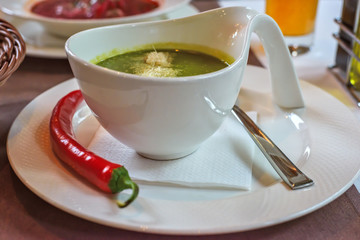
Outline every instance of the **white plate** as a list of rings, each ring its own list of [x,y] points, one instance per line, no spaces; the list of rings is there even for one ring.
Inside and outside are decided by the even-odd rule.
[[[274,179],[266,161],[260,157],[254,160],[253,172],[254,182],[252,191],[217,190],[140,184],[140,193],[136,201],[124,209],[118,209],[112,200],[115,196],[104,194],[74,175],[60,163],[51,150],[49,139],[48,124],[51,112],[58,99],[77,87],[76,80],[67,81],[45,92],[32,101],[18,116],[10,129],[7,145],[10,163],[17,175],[26,186],[47,202],[71,214],[101,224],[136,231],[166,234],[215,234],[249,230],[272,225],[290,220],[309,213],[323,206],[336,198],[349,188],[359,173],[360,165],[360,130],[359,123],[353,115],[342,103],[318,88],[305,82],[301,82],[307,108],[285,111],[272,104],[268,72],[260,68],[248,66],[244,76],[244,85],[239,96],[240,104],[245,110],[255,110],[259,113],[258,121],[260,125],[297,164],[308,175],[315,181],[315,185],[310,188],[294,191],[290,190],[280,181]],[[91,123],[84,121],[86,128],[92,129]]]
[[[12,22],[21,33],[26,43],[26,55],[36,57],[59,58],[66,58],[66,54],[64,48],[65,43],[68,38],[63,38],[50,34],[38,23],[30,21],[23,22],[21,21],[17,21],[13,19]],[[189,16],[198,13],[198,10],[194,6],[190,5],[186,5],[178,9],[153,19],[151,20],[172,19]]]

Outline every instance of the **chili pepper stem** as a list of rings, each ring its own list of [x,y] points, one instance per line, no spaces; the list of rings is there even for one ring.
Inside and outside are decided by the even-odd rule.
[[[138,194],[139,190],[139,188],[137,184],[133,182],[131,182],[130,185],[131,185],[132,193],[130,197],[124,202],[120,201],[121,200],[117,200],[116,202],[119,208],[123,208],[130,204],[130,203],[134,201]]]
[[[126,189],[132,189],[132,193],[130,197],[124,202],[117,200],[117,205],[121,208],[123,208],[130,204],[131,202],[135,200],[138,194],[139,190],[139,188],[137,184],[131,180],[127,170],[123,167],[115,168],[112,172],[111,178],[108,185],[110,189],[113,193],[117,193],[122,191]]]

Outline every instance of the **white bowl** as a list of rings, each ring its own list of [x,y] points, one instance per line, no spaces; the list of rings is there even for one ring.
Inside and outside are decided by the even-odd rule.
[[[15,20],[22,20],[38,22],[50,33],[64,37],[68,37],[80,31],[96,27],[118,24],[129,23],[153,20],[179,8],[190,2],[190,0],[158,0],[160,6],[152,11],[142,14],[117,18],[97,19],[88,19],[84,20],[78,19],[58,19],[40,16],[31,12],[30,9],[33,4],[42,0],[0,0],[0,9],[6,16],[6,17],[10,22],[12,18]]]
[[[241,7],[235,7],[215,10],[180,19],[103,27],[80,32],[70,37],[64,46],[72,69],[86,102],[100,123],[111,135],[143,156],[156,159],[170,159],[182,157],[194,151],[219,128],[236,101],[242,81],[242,77],[247,61],[251,33],[255,31],[264,39],[264,47],[268,50],[276,101],[284,107],[303,107],[302,97],[289,52],[279,29],[275,22],[269,17],[253,10]],[[128,50],[144,45],[155,44],[160,42],[196,45],[203,47],[195,49],[205,51],[211,49],[219,50],[236,59],[230,66],[216,72],[188,77],[162,78],[138,76],[110,70],[91,63],[92,60],[113,50]]]

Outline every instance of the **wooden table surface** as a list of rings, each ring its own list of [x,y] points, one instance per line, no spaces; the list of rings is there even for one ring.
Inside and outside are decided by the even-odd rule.
[[[49,240],[56,239],[145,239],[224,239],[322,239],[360,239],[360,198],[358,190],[353,186],[342,195],[327,205],[312,213],[292,221],[270,227],[244,232],[207,236],[171,236],[141,233],[108,227],[84,220],[69,214],[49,204],[30,191],[18,178],[10,166],[6,151],[6,138],[12,123],[21,110],[33,99],[46,90],[74,76],[66,59],[52,59],[31,57],[27,56],[21,66],[11,77],[4,86],[0,87],[0,239],[45,239]],[[198,1],[191,2],[201,11],[217,7],[217,1]],[[250,51],[249,64],[260,65],[256,57]]]

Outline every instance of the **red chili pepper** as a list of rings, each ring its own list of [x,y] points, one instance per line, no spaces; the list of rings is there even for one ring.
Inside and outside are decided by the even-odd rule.
[[[73,169],[80,175],[95,185],[102,190],[109,193],[117,193],[127,189],[132,189],[132,195],[124,202],[117,201],[118,207],[125,207],[135,200],[139,190],[137,184],[132,181],[128,174],[128,171],[121,165],[113,163],[89,151],[75,140],[74,133],[72,126],[72,118],[76,111],[78,105],[83,101],[83,97],[79,89],[71,92],[59,100],[59,101],[53,110],[50,121],[50,132],[52,148],[55,153],[59,158]]]

